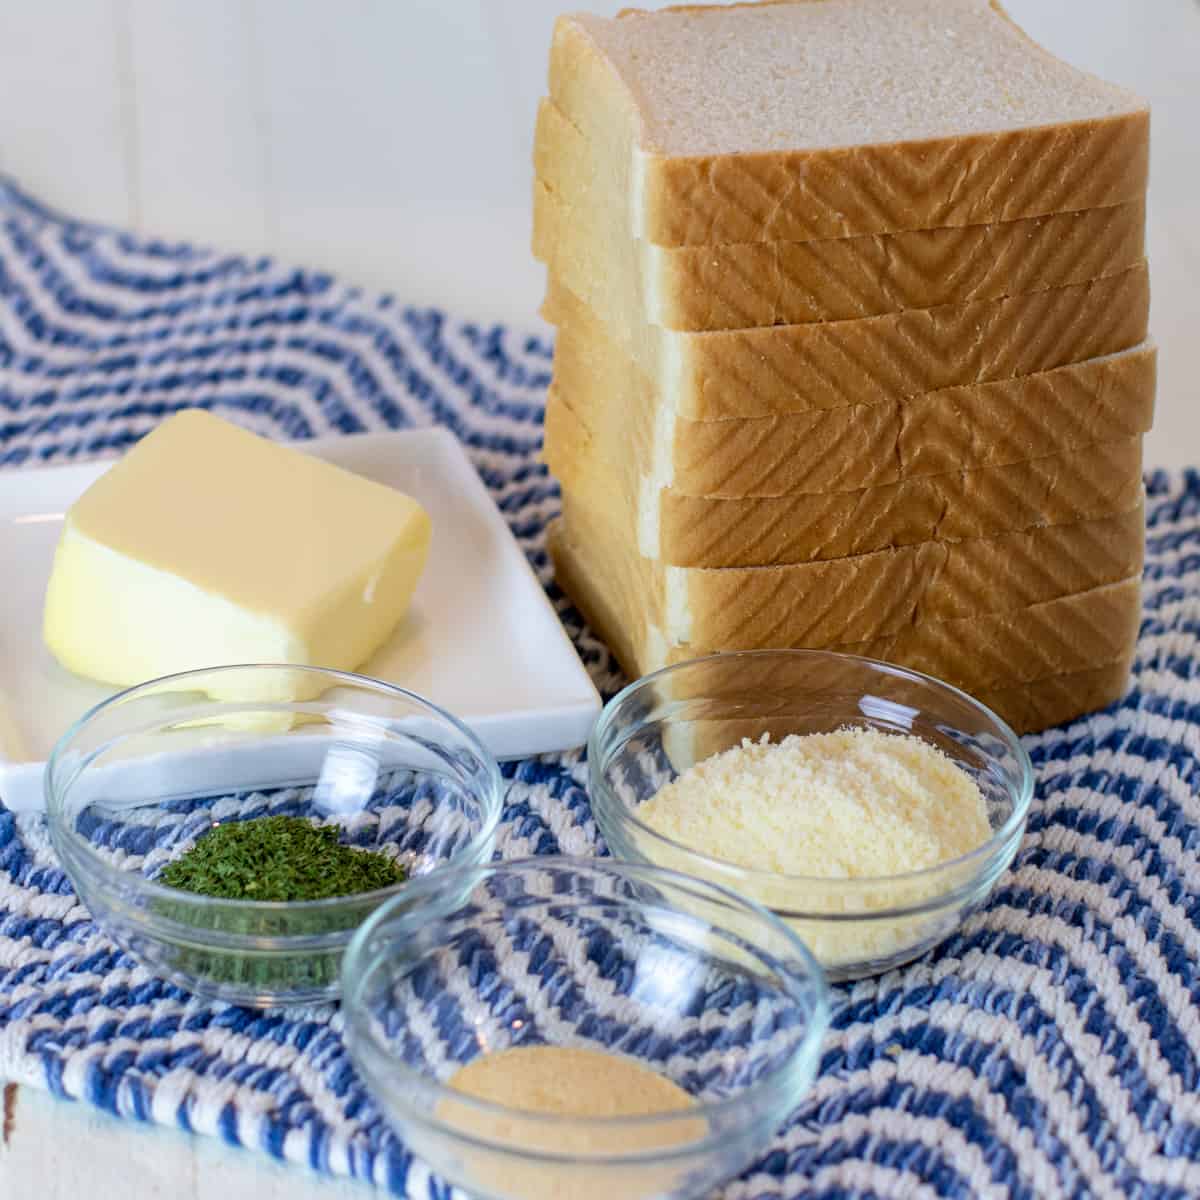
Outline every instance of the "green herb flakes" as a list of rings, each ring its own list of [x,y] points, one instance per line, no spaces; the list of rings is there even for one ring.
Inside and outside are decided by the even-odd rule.
[[[340,843],[336,826],[317,826],[300,817],[272,816],[217,824],[178,859],[168,864],[159,877],[159,883],[185,891],[224,899],[274,901],[310,901],[354,894],[388,887],[404,881],[406,873],[402,866],[382,853],[360,850]]]

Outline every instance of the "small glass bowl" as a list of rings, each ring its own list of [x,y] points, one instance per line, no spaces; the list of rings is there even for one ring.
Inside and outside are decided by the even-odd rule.
[[[360,1074],[405,1143],[443,1177],[483,1200],[636,1200],[704,1195],[751,1164],[798,1103],[814,1077],[830,1011],[821,970],[800,941],[764,909],[713,885],[653,867],[605,860],[540,857],[454,871],[407,888],[372,915],[352,941],[343,964],[343,1004],[347,1045]],[[487,1053],[542,1044],[618,1054],[666,1077],[694,1097],[694,1107],[633,1117],[552,1115],[466,1096],[446,1084],[459,1067]]]
[[[155,972],[200,993],[252,1006],[323,1000],[338,995],[341,956],[353,932],[372,911],[406,885],[304,903],[217,899],[164,886],[155,880],[167,862],[180,856],[216,823],[287,814],[337,826],[342,843],[392,855],[412,877],[490,858],[502,805],[500,769],[478,739],[458,720],[410,692],[366,677],[315,668],[251,665],[187,672],[130,688],[90,710],[62,737],[50,756],[45,775],[48,824],[54,846],[81,899],[108,935]]]
[[[609,702],[593,730],[588,748],[591,803],[596,820],[613,856],[654,863],[718,883],[771,909],[805,941],[832,980],[839,982],[878,974],[919,957],[955,931],[988,894],[1012,860],[1023,835],[1033,788],[1033,767],[1015,734],[998,716],[966,694],[933,678],[874,660],[814,650],[769,650],[718,654],[669,667],[633,683]],[[749,739],[834,731],[852,725],[920,736],[940,749],[973,777],[984,797],[992,836],[972,852],[923,870],[891,876],[851,879],[792,876],[754,870],[698,852],[655,831],[638,819],[638,807],[694,763]]]

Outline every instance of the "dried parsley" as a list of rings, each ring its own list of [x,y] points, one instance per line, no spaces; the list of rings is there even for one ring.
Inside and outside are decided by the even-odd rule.
[[[336,826],[317,826],[300,817],[272,816],[219,823],[162,871],[159,881],[173,888],[218,898],[269,901],[308,901],[355,894],[403,883],[407,873],[401,865],[382,853],[357,849],[340,843]]]

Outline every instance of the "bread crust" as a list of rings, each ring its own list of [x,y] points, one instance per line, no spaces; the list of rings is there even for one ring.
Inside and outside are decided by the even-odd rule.
[[[998,297],[1083,282],[1137,265],[1144,258],[1144,202],[997,223],[798,242],[759,242],[661,248],[631,239],[607,189],[608,181],[590,146],[549,100],[541,103],[535,140],[533,253],[599,311],[615,303],[634,303],[649,323],[676,330],[695,331],[854,319],[905,309]]]
[[[567,117],[610,157],[617,193],[631,196],[630,233],[652,243],[669,246],[764,241],[796,241],[949,226],[974,225],[1109,206],[1139,199],[1147,188],[1149,154],[1149,114],[1145,107],[1108,117],[1007,131],[815,150],[670,157],[647,148],[636,96],[579,22],[567,16],[557,22],[552,43],[549,94]]]
[[[1134,507],[1142,495],[1141,438],[1093,444],[1062,455],[948,475],[930,476],[857,492],[756,500],[725,500],[679,496],[668,489],[660,494],[659,551],[664,561],[685,566],[731,566],[787,563],[855,554],[930,540],[956,540],[1089,519]]]
[[[1084,444],[1128,438],[1148,431],[1153,421],[1157,351],[1151,346],[1012,379],[948,388],[908,399],[754,418],[700,421],[678,416],[665,420],[656,389],[586,306],[578,306],[556,340],[553,383],[547,401],[545,438],[548,457],[562,461],[581,426],[602,455],[611,458],[619,445],[625,464],[657,479],[682,495],[743,498],[860,490],[911,478],[985,466],[997,466],[1064,452]]]
[[[1048,676],[1081,672],[1129,653],[1136,640],[1141,614],[1140,577],[1135,577],[1009,612],[916,624],[897,633],[837,647],[842,651],[891,662],[935,676],[971,692],[1029,682]]]
[[[1015,378],[1131,348],[1145,341],[1148,329],[1149,283],[1145,263],[1135,268],[1086,283],[1022,295],[886,314],[860,320],[698,333],[662,332],[628,314],[598,313],[625,350],[678,413],[698,421],[799,412],[904,398],[955,386]],[[549,274],[543,314],[551,324],[567,327],[580,300],[555,275]]]
[[[811,153],[763,154],[689,158],[646,157],[642,169],[646,186],[633,233],[657,245],[680,245],[759,241],[796,241],[949,226],[975,225],[1134,202],[1146,192],[1149,157],[1149,114],[1139,113],[1040,129]]]
[[[893,638],[824,647],[849,652],[872,650],[879,656],[948,681],[977,697],[1022,733],[1044,728],[1106,706],[1120,697],[1127,683],[1140,613],[1140,580],[1132,579],[1009,613],[920,625]],[[656,643],[647,630],[634,632],[636,623],[623,610],[614,594],[605,595],[595,586],[596,572],[580,561],[558,522],[550,530],[549,545],[557,579],[591,627],[613,651],[629,678],[696,656],[693,648]]]
[[[856,491],[742,499],[689,496],[637,482],[629,464],[601,454],[581,425],[572,437],[562,437],[544,448],[546,462],[566,493],[595,509],[611,513],[615,523],[626,521],[630,504],[636,507],[638,531],[636,545],[644,556],[683,567],[765,566],[837,558],[922,542],[990,536],[1008,531],[1092,519],[1131,510],[1143,496],[1141,437],[1093,443],[1063,453],[998,466],[920,477]]]
[[[1144,548],[1144,510],[1141,504],[1126,512],[1087,521],[1045,526],[956,541],[926,542],[841,558],[770,567],[674,568],[633,555],[626,536],[606,516],[567,496],[563,498],[563,538],[583,548],[576,556],[595,563],[602,579],[629,590],[667,639],[704,651],[832,644],[867,640],[927,620],[948,620],[1016,609],[1123,579],[1141,572]]]
[[[1032,733],[1063,724],[1111,705],[1124,695],[1128,687],[1132,666],[1132,656],[1125,655],[1111,663],[1078,672],[1057,675],[1022,684],[982,689],[975,697],[1001,716],[1019,734]]]

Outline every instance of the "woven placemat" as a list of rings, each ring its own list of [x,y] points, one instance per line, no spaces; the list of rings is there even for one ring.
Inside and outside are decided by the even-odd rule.
[[[1118,707],[1025,741],[1039,770],[1037,793],[1021,853],[985,911],[922,963],[840,990],[817,1087],[753,1172],[727,1190],[727,1198],[901,1196],[1194,1196],[1200,1193],[1200,1019],[1200,473],[1150,476],[1145,611],[1133,689]],[[462,439],[605,695],[621,682],[611,659],[551,582],[542,531],[558,509],[557,490],[536,457],[552,347],[541,334],[467,322],[346,287],[324,274],[123,235],[59,218],[0,182],[0,470],[118,453],[178,407],[207,405],[266,435],[294,438],[444,423]],[[347,1061],[335,1006],[265,1014],[204,1002],[149,975],[102,936],[58,867],[39,816],[18,818],[0,806],[0,1077],[38,1085],[134,1120],[174,1124],[334,1173],[370,1178],[403,1197],[444,1194],[386,1126]],[[507,765],[510,794],[499,843],[504,856],[599,851],[578,753]]]

